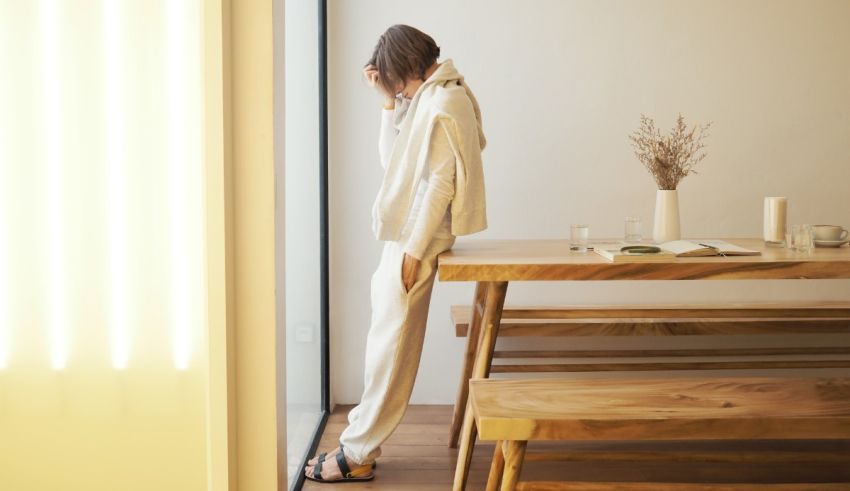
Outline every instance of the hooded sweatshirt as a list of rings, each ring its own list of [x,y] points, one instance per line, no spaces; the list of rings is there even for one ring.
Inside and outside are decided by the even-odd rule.
[[[421,175],[427,162],[429,142],[435,128],[444,127],[455,161],[455,188],[451,206],[451,234],[456,235],[467,235],[483,230],[487,227],[483,169],[481,153],[486,143],[482,127],[480,110],[476,99],[450,60],[445,60],[419,88],[411,100],[399,129],[380,188],[372,209],[373,232],[378,240],[398,241],[410,211],[418,184],[417,176]]]

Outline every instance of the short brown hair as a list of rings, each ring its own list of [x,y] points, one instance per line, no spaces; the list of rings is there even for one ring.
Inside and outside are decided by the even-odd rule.
[[[366,66],[374,65],[378,73],[378,83],[387,93],[394,94],[394,88],[399,84],[403,85],[410,79],[424,79],[426,71],[435,63],[440,54],[440,49],[432,37],[413,27],[399,24],[391,26],[380,37]]]

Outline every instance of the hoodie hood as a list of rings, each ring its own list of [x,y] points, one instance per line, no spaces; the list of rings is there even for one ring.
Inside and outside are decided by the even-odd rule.
[[[407,113],[408,108],[416,105],[417,100],[424,91],[435,85],[439,85],[443,87],[451,87],[452,84],[463,87],[464,90],[471,103],[477,122],[480,147],[483,151],[486,145],[486,139],[483,130],[482,116],[478,102],[471,90],[466,84],[464,80],[464,76],[458,72],[453,63],[452,59],[445,59],[438,67],[430,77],[424,81],[422,85],[418,88],[412,99],[402,101],[401,106],[395,116],[395,125],[399,129]]]

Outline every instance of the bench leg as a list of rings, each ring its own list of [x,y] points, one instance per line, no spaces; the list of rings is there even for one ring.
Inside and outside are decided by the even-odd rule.
[[[486,487],[486,491],[498,491],[501,482],[504,469],[504,456],[502,442],[497,440]]]
[[[484,307],[487,288],[487,282],[477,282],[475,290],[471,316],[467,334],[467,343],[465,356],[450,430],[449,443],[449,448],[457,448],[468,396],[469,380],[472,375],[473,366],[478,345],[482,317],[480,312]]]
[[[526,449],[527,441],[505,441],[504,446],[505,459],[504,466],[504,473],[501,486],[501,491],[514,491],[516,487],[521,472]]]
[[[489,282],[486,287],[486,298],[484,312],[482,318],[482,330],[479,341],[471,378],[487,378],[488,376],[501,318],[508,282]],[[468,402],[465,407],[456,471],[454,478],[453,491],[464,491],[467,480],[476,436],[476,429],[470,403]]]

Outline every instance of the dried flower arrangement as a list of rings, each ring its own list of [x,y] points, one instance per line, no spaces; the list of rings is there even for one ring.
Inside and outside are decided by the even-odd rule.
[[[691,173],[698,173],[692,168],[706,157],[706,153],[701,151],[704,147],[703,141],[708,135],[707,131],[712,123],[701,126],[695,126],[689,130],[681,113],[674,127],[668,136],[662,136],[656,127],[653,119],[641,115],[640,128],[629,136],[638,158],[646,167],[653,176],[660,190],[675,190],[678,184],[683,178]]]

